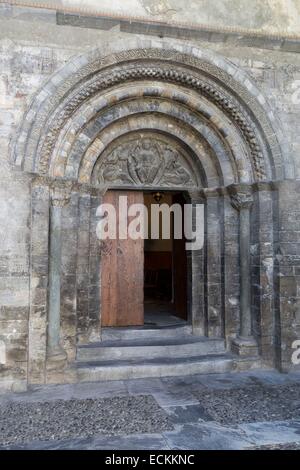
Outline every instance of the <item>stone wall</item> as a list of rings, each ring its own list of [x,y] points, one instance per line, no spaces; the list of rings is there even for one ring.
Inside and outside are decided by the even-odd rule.
[[[12,16],[8,5],[0,5],[0,120],[0,240],[0,387],[20,389],[26,385],[28,369],[34,383],[44,381],[43,365],[45,358],[45,334],[42,341],[39,332],[45,330],[45,304],[47,300],[47,248],[49,195],[37,188],[38,200],[32,203],[30,176],[14,169],[10,161],[10,148],[23,114],[36,90],[41,88],[48,77],[74,57],[94,47],[108,51],[110,43],[120,39],[126,42],[133,34],[120,32],[118,27],[107,30],[57,25],[56,11],[40,11],[40,19],[32,15],[32,11]],[[238,45],[233,46],[218,40],[210,41],[190,39],[189,43],[215,52],[227,58],[249,74],[269,101],[275,114],[280,121],[287,151],[292,155],[297,176],[300,180],[300,135],[298,130],[300,109],[300,57],[295,53]],[[266,201],[271,197],[274,202],[272,220],[276,217],[277,203],[279,233],[278,240],[270,240],[278,249],[277,261],[280,280],[275,279],[274,296],[274,316],[271,327],[280,331],[280,348],[285,370],[290,366],[291,341],[300,337],[299,301],[300,293],[299,232],[299,194],[297,185],[293,186],[280,186],[278,201],[267,193],[265,201],[254,200],[256,205],[264,204],[263,217],[270,217],[270,204]],[[69,213],[68,224],[63,225],[63,233],[71,236],[64,241],[83,255],[77,259],[77,270],[80,280],[78,289],[85,289],[89,267],[84,265],[85,246],[84,207],[91,204],[86,195],[81,195],[79,205],[75,195],[68,209]],[[69,265],[69,256],[63,268],[62,292],[68,286],[73,286],[63,298],[63,320],[69,335],[63,339],[70,358],[74,357],[75,332],[74,327],[74,304],[75,300],[74,267]],[[259,239],[264,240],[266,272],[258,271],[253,275],[255,284],[264,283],[264,276],[268,275],[268,263],[273,263],[272,252],[267,252],[270,245],[268,226],[264,219],[264,226],[253,220],[253,251]],[[259,311],[255,318],[262,349],[274,341],[273,330],[269,328],[270,316],[262,320]],[[236,264],[236,254],[231,245],[232,237],[236,235],[236,230],[227,225],[224,250],[233,250],[232,264]],[[78,319],[84,341],[86,319],[84,314],[88,298],[83,296],[78,308],[81,313]],[[225,298],[225,309],[229,316],[237,317],[236,298]],[[82,224],[76,240],[71,238],[74,233],[74,213],[79,210]],[[152,15],[155,2],[139,2],[142,9]],[[223,214],[226,221],[235,216],[228,204]],[[34,361],[28,364],[27,357],[28,343],[33,353]],[[34,216],[44,214],[42,223],[35,224]],[[290,1],[291,11],[297,7],[297,2]],[[33,287],[39,294],[38,298],[32,298]],[[230,266],[225,266],[226,275],[230,277]],[[261,21],[258,25],[252,24],[248,27],[262,27]],[[34,257],[31,253],[31,246],[35,246]],[[276,300],[276,284],[277,280],[279,289]],[[221,271],[221,260],[217,259],[218,266]],[[236,290],[236,279],[231,280]],[[90,297],[95,300],[95,295],[90,291]],[[290,31],[294,23],[290,20]],[[222,299],[217,299],[218,306]]]
[[[282,182],[279,186],[278,211],[278,246],[276,256],[276,263],[278,263],[279,276],[278,283],[278,308],[279,312],[278,327],[281,333],[281,342],[280,346],[281,358],[281,368],[286,371],[290,369],[290,359],[293,351],[292,344],[294,340],[299,340],[300,334],[300,183],[296,182]]]
[[[15,4],[43,6],[50,8],[58,8],[83,14],[87,12],[97,14],[101,13],[105,15],[141,18],[151,21],[171,22],[204,25],[216,28],[227,28],[251,30],[275,34],[286,33],[299,35],[300,31],[299,23],[300,11],[300,5],[298,0],[254,0],[250,2],[246,0],[200,0],[188,2],[188,8],[185,0],[113,0],[100,0],[52,0],[16,0],[11,3]],[[21,13],[26,16],[26,11]]]

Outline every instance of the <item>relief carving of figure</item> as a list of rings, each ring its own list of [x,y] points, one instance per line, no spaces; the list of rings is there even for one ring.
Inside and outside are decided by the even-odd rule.
[[[192,183],[191,177],[187,169],[183,167],[179,160],[179,156],[177,152],[172,149],[168,147],[165,150],[165,157],[167,161],[166,166],[164,172],[163,179],[170,184],[179,185],[187,185],[188,183]]]
[[[132,183],[131,179],[126,171],[124,171],[122,166],[120,163],[121,159],[117,148],[108,156],[105,167],[103,168],[102,175],[103,180],[107,182],[113,182]]]
[[[150,139],[142,139],[135,148],[133,152],[129,157],[128,162],[128,169],[129,173],[134,180],[138,179],[142,184],[151,184],[154,180],[162,163],[158,145],[156,143],[152,143]]]
[[[189,186],[196,185],[193,176],[184,160],[183,156],[178,150],[173,148],[163,141],[148,137],[140,137],[120,145],[100,159],[96,167],[96,179],[99,184],[107,183],[118,184],[140,185]]]

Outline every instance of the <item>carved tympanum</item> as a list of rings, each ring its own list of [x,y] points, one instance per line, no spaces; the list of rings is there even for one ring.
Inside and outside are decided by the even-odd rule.
[[[196,183],[195,179],[189,166],[184,157],[178,149],[161,140],[150,137],[142,137],[121,144],[103,156],[100,157],[95,169],[94,173],[97,184],[147,186],[165,186],[170,187],[174,186],[195,187]]]

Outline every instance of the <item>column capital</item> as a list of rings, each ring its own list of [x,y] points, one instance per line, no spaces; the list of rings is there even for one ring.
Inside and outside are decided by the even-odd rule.
[[[50,193],[51,197],[51,205],[55,207],[59,207],[61,208],[68,204],[70,200],[70,198],[71,192],[69,187],[65,186],[53,186]]]
[[[199,189],[192,189],[188,191],[188,194],[192,203],[195,202],[200,203],[204,203],[206,200],[205,192],[203,190]]]
[[[253,204],[253,196],[251,192],[249,191],[239,191],[231,195],[231,203],[234,208],[238,211],[239,211],[243,209],[251,209],[251,208]]]

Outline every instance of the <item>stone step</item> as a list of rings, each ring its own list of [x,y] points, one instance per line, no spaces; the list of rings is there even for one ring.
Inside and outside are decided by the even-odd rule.
[[[126,340],[132,340],[137,338],[141,339],[152,338],[168,338],[181,337],[185,335],[192,335],[192,325],[179,325],[177,324],[173,326],[155,327],[146,325],[138,327],[107,327],[102,329],[101,334],[101,341]]]
[[[234,358],[231,354],[227,353],[223,355],[214,355],[178,358],[158,358],[154,359],[107,361],[76,363],[77,380],[86,382],[115,380],[122,380],[139,378],[177,376],[199,374],[230,372],[234,367]]]
[[[120,359],[124,360],[135,359],[153,359],[161,357],[166,358],[173,358],[190,357],[214,354],[225,354],[225,349],[224,340],[217,338],[201,338],[190,335],[186,335],[180,338],[174,337],[168,338],[152,338],[128,340],[108,340],[97,343],[79,346],[77,350],[77,361],[89,361],[115,360]]]

